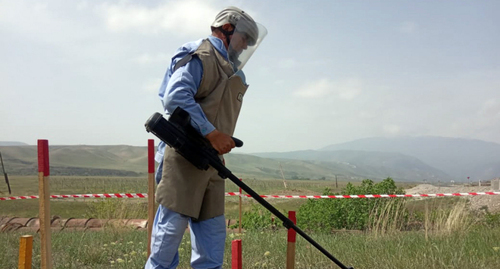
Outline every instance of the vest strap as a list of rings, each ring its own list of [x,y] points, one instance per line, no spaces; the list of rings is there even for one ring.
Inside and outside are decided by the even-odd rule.
[[[174,72],[179,68],[185,65],[191,60],[193,56],[192,57],[192,53],[189,54],[185,56],[175,64],[173,72]]]

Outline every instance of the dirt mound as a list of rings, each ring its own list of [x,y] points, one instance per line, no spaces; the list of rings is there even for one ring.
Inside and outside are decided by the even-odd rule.
[[[469,186],[465,185],[443,186],[436,186],[428,184],[422,184],[415,187],[406,190],[406,194],[426,194],[449,193],[458,193],[489,192],[493,191],[492,186]],[[470,201],[471,209],[478,210],[486,206],[491,213],[496,213],[500,212],[500,195],[481,195],[477,196],[461,196],[465,199],[469,199]]]

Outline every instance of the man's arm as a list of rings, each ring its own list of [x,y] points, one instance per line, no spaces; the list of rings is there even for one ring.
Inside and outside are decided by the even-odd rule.
[[[201,82],[201,78],[203,73],[201,60],[193,56],[193,59],[183,66],[173,72],[167,85],[166,84],[165,94],[162,100],[165,110],[170,113],[174,111],[176,107],[180,107],[188,112],[191,117],[191,124],[204,136],[209,140],[212,145],[220,154],[224,154],[230,152],[235,146],[234,142],[230,136],[218,131],[208,120],[200,105],[196,102],[194,97]]]

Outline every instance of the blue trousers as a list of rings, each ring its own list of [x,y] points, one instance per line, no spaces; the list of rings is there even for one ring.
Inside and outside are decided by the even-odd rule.
[[[178,250],[182,240],[184,233],[189,223],[191,240],[191,266],[196,269],[222,269],[226,234],[225,219],[223,215],[210,219],[198,222],[192,221],[191,218],[170,210],[160,205],[156,214],[152,230],[151,247],[151,253],[145,265],[145,269],[175,269],[179,262],[179,254]]]

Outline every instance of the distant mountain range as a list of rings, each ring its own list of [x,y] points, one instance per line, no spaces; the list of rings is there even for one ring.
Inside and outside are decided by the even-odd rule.
[[[137,176],[147,170],[147,149],[144,147],[137,147],[121,145],[111,146],[90,146],[82,145],[60,146],[49,146],[49,158],[51,175],[107,176]],[[0,146],[0,151],[2,154],[7,173],[15,175],[36,175],[38,171],[37,150],[37,146]]]
[[[458,181],[467,181],[467,176],[474,180],[488,180],[500,176],[500,144],[467,139],[432,137],[400,137],[398,138],[370,138],[357,140],[346,143],[331,145],[318,150],[310,150],[274,153],[270,152],[249,154],[229,154],[225,156],[227,166],[236,176],[244,178],[272,178],[281,179],[284,175],[285,179],[318,179],[331,180],[337,178],[341,180],[359,180],[367,178],[377,180],[392,177],[397,181],[432,182],[453,180]],[[51,175],[108,176],[136,176],[147,173],[147,148],[123,145],[107,146],[95,146],[78,145],[74,146],[50,146]],[[14,142],[0,142],[0,148],[8,174],[17,175],[37,175],[37,146],[18,145]]]
[[[261,157],[280,160],[283,162],[290,159],[301,160],[318,165],[329,168],[329,177],[341,176],[346,177],[367,178],[377,180],[391,177],[399,181],[421,181],[425,180],[429,182],[448,181],[452,179],[451,176],[440,170],[426,164],[417,158],[399,153],[376,152],[366,151],[343,150],[333,151],[323,151],[308,150],[304,151],[300,151],[277,153],[258,153],[254,155]]]
[[[12,141],[0,141],[0,146],[25,146],[29,144],[27,144],[22,142]]]
[[[356,150],[399,153],[415,157],[427,164],[441,170],[450,175],[457,180],[463,181],[467,181],[467,177],[476,180],[480,179],[485,180],[500,177],[500,144],[478,140],[455,138],[433,137],[428,136],[424,137],[409,137],[387,138],[367,138],[339,144],[332,145],[322,148],[321,151]]]
[[[469,180],[488,180],[493,178],[500,177],[500,144],[476,140],[456,138],[432,137],[427,137],[370,138],[355,140],[350,142],[330,145],[318,150],[299,151],[275,153],[256,153],[252,155],[268,158],[320,161],[326,161],[332,163],[344,163],[359,167],[369,168],[371,172],[384,170],[396,179],[424,180],[433,181],[439,180],[443,181],[452,180],[465,182]],[[364,171],[365,176],[371,176]]]

